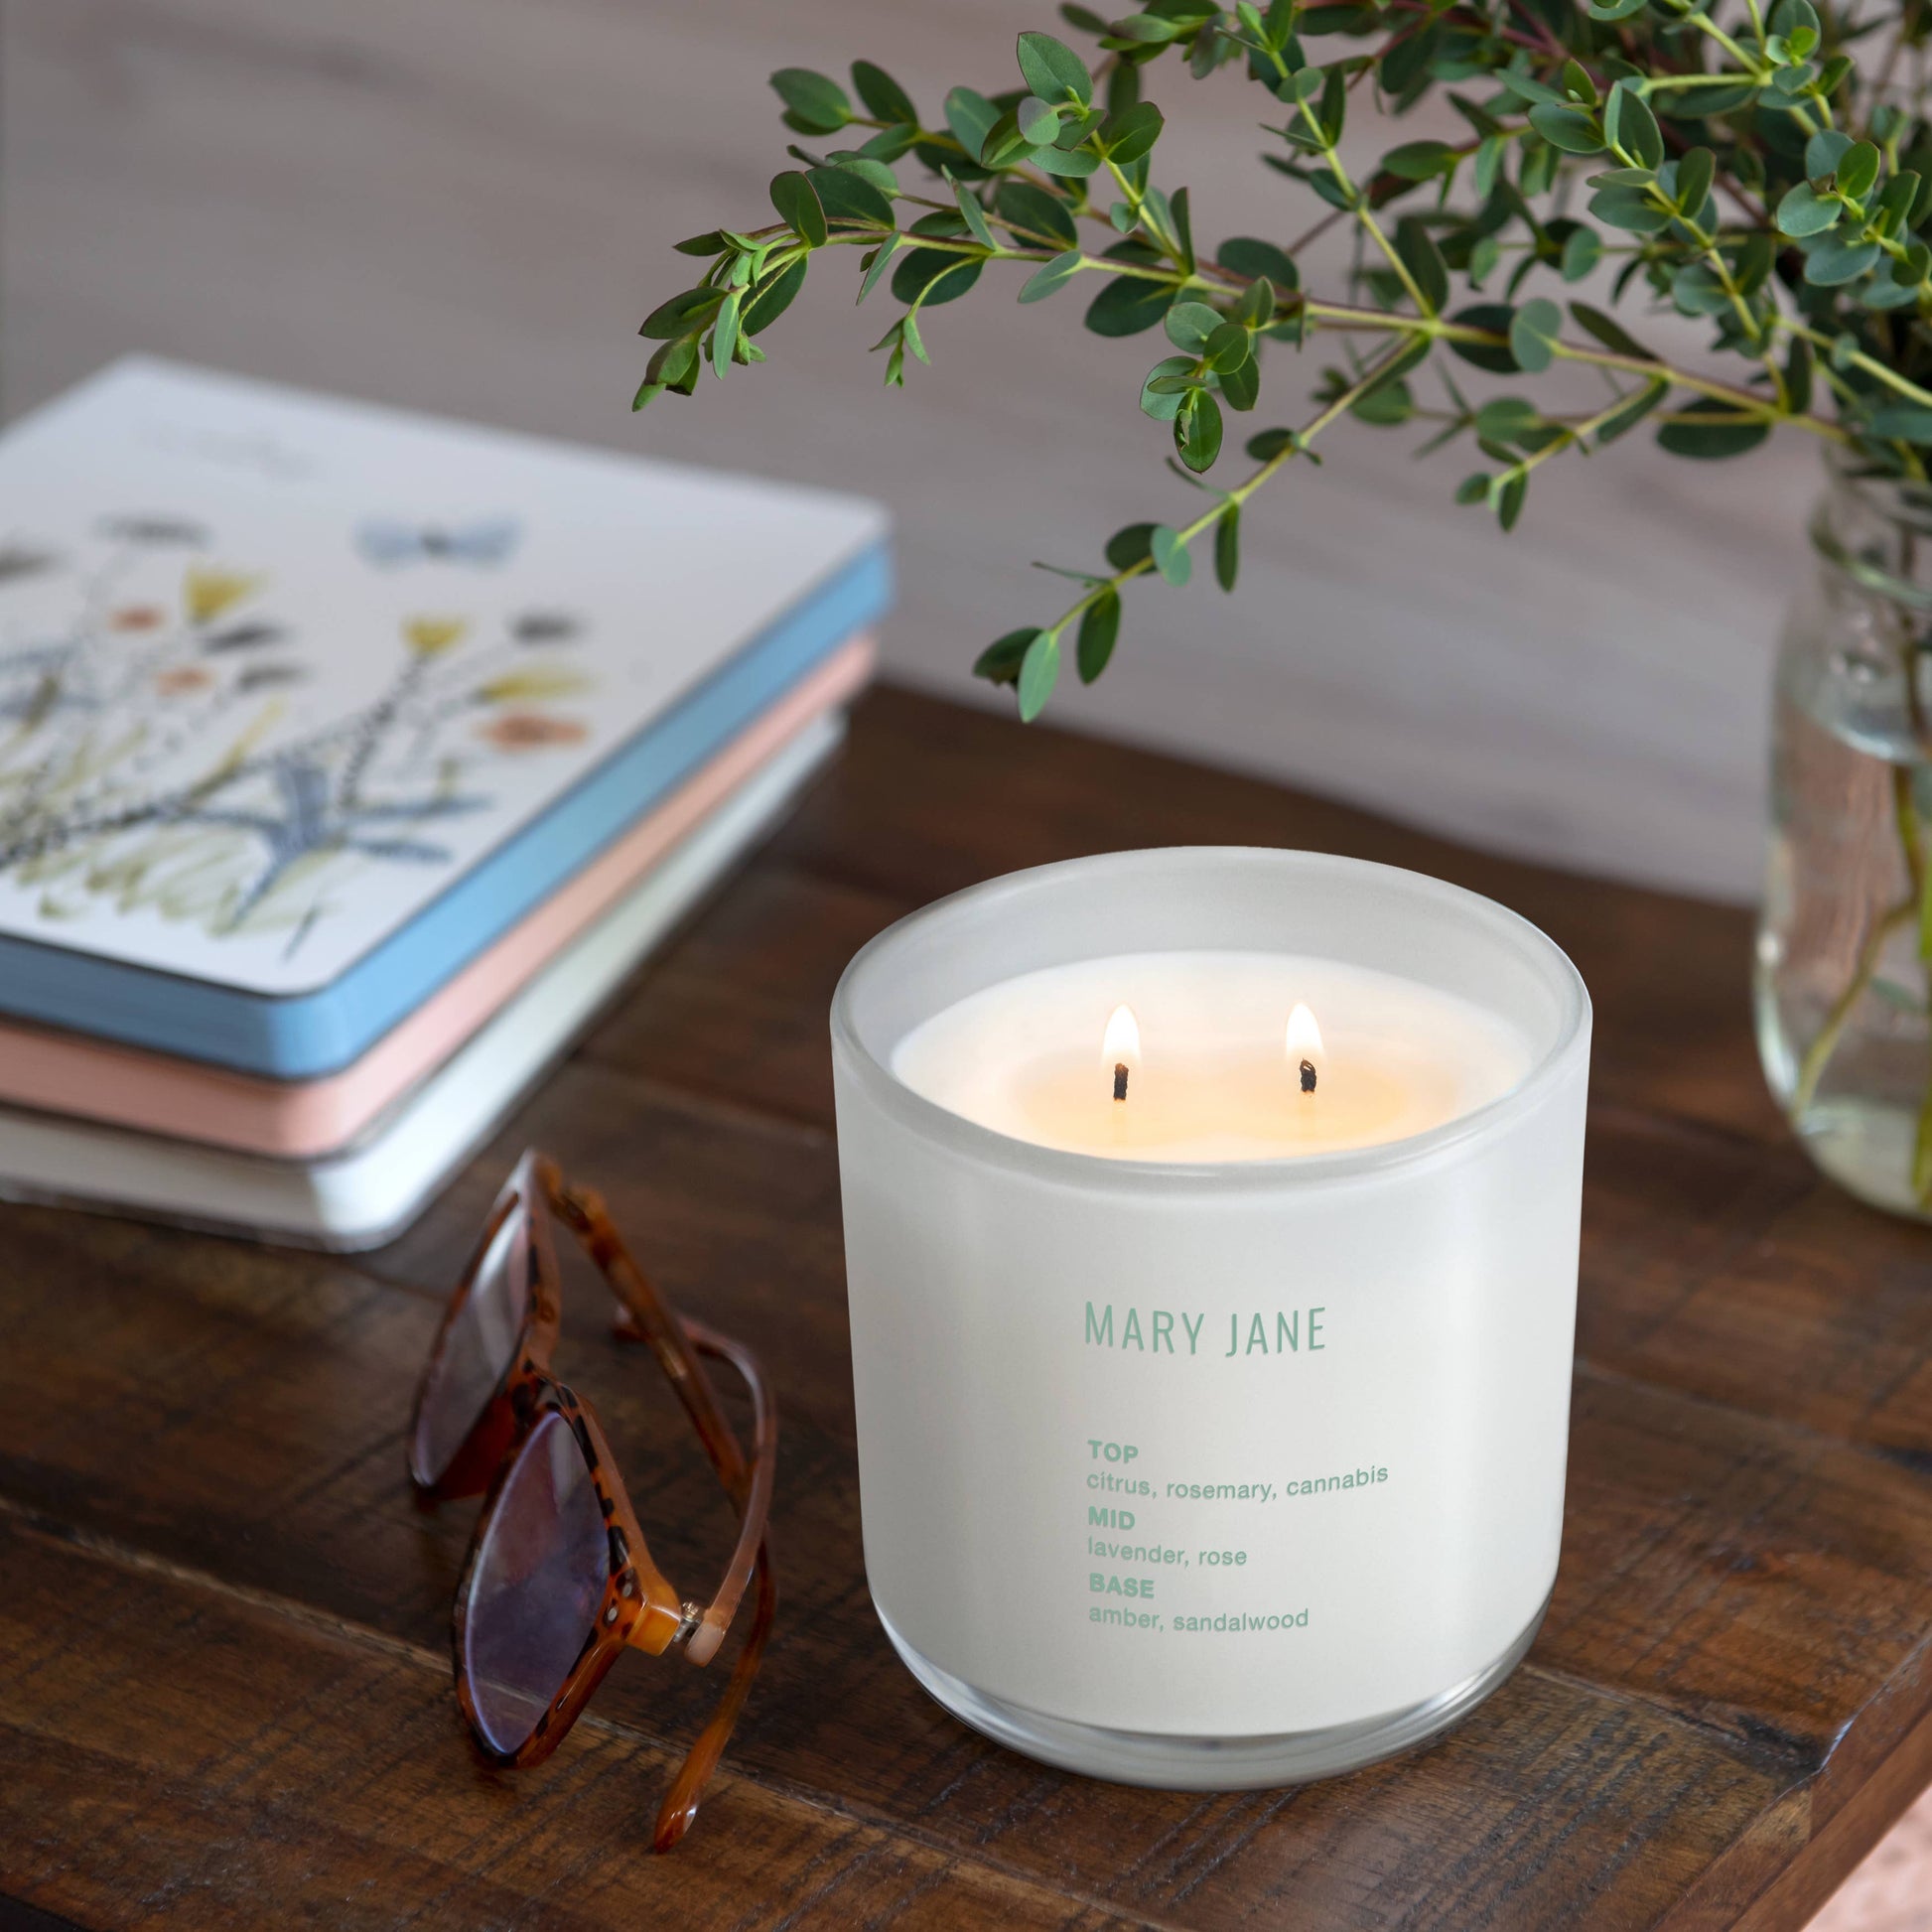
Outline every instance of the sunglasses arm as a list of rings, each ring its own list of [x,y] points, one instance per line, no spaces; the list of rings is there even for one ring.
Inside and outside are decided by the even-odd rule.
[[[757,1356],[736,1341],[673,1311],[628,1254],[598,1192],[566,1186],[553,1163],[544,1162],[540,1174],[553,1210],[572,1230],[606,1279],[624,1313],[619,1332],[646,1342],[680,1397],[742,1520],[739,1541],[721,1587],[683,1641],[686,1655],[696,1665],[708,1664],[721,1646],[762,1551],[774,1480],[777,1422],[774,1396]],[[728,1362],[745,1381],[753,1401],[753,1450],[749,1462],[720,1405],[700,1355]],[[759,1595],[771,1587],[766,1570]]]
[[[599,1192],[566,1186],[555,1165],[544,1160],[540,1174],[553,1211],[570,1227],[609,1285],[621,1310],[619,1333],[646,1342],[674,1388],[735,1501],[742,1505],[750,1478],[743,1453],[719,1405],[715,1391],[668,1305],[629,1256]]]

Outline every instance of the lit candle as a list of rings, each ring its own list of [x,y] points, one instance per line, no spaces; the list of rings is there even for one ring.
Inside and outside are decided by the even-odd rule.
[[[1530,1065],[1530,1044],[1521,1031],[1473,1002],[1395,975],[1316,958],[1234,952],[1183,952],[1096,958],[1012,977],[968,996],[910,1031],[893,1053],[893,1072],[912,1090],[985,1127],[1033,1144],[1115,1159],[1187,1164],[1262,1161],[1373,1146],[1427,1131],[1510,1091]]]
[[[1178,849],[1078,861],[979,886],[899,922],[854,959],[833,1002],[833,1042],[866,1565],[881,1622],[917,1680],[967,1723],[1049,1763],[1134,1782],[1211,1789],[1300,1781],[1406,1749],[1455,1721],[1503,1681],[1533,1639],[1553,1583],[1562,1521],[1589,1025],[1583,983],[1552,942],[1497,905],[1420,876],[1307,853]]]

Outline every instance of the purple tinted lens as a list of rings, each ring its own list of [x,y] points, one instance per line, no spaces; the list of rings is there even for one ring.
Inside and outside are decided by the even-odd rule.
[[[529,1247],[525,1214],[513,1210],[488,1244],[469,1293],[451,1323],[425,1385],[412,1448],[412,1468],[418,1480],[427,1484],[441,1479],[502,1379],[517,1345],[528,1302]]]
[[[507,1755],[522,1746],[561,1690],[595,1628],[609,1578],[609,1549],[601,1507],[582,1451],[571,1426],[554,1412],[546,1414],[527,1438],[500,1490],[477,1556],[466,1614],[463,1667],[480,1729],[489,1746]]]

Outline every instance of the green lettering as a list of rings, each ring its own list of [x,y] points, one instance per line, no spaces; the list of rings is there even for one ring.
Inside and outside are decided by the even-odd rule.
[[[1104,1323],[1096,1321],[1093,1304],[1089,1300],[1086,1304],[1085,1316],[1085,1341],[1090,1344],[1113,1346],[1113,1311],[1110,1304],[1106,1306]]]
[[[1157,1310],[1152,1312],[1153,1340],[1154,1351],[1158,1352],[1165,1341],[1168,1352],[1174,1352],[1173,1337],[1173,1312]]]
[[[1123,1349],[1130,1344],[1145,1351],[1145,1343],[1140,1324],[1137,1310],[1130,1308],[1123,1330],[1120,1344]]]

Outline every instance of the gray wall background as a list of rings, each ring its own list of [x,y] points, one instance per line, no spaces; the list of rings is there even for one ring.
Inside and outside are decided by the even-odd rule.
[[[633,420],[626,407],[644,358],[635,324],[689,267],[669,243],[719,220],[753,222],[783,153],[768,70],[875,59],[928,104],[953,83],[1007,85],[1014,33],[1053,21],[1039,0],[0,0],[0,348],[9,416],[133,347],[558,436],[876,492],[898,513],[904,595],[886,641],[895,674],[974,703],[1004,702],[967,674],[987,638],[1061,608],[1031,557],[1083,565],[1121,522],[1184,516],[1190,492],[1161,470],[1166,437],[1133,406],[1156,338],[1104,344],[1077,325],[1084,294],[1022,310],[989,285],[929,321],[935,366],[891,395],[867,350],[887,313],[851,314],[854,283],[825,267],[766,345],[772,364]],[[1250,507],[1241,591],[1154,589],[1135,600],[1114,668],[1092,692],[1063,687],[1054,720],[1336,793],[1491,846],[1619,876],[1744,898],[1755,885],[1769,659],[1781,605],[1806,565],[1801,517],[1816,483],[1815,453],[1798,439],[1737,467],[1677,463],[1646,446],[1549,467],[1514,537],[1449,500],[1466,462],[1411,459],[1418,433],[1336,431],[1323,469],[1285,477]],[[1311,218],[1306,194],[1259,166],[1261,96],[1226,76],[1167,84],[1169,181],[1192,183],[1197,233],[1299,234]],[[1280,352],[1259,421],[1296,421],[1302,386]]]

